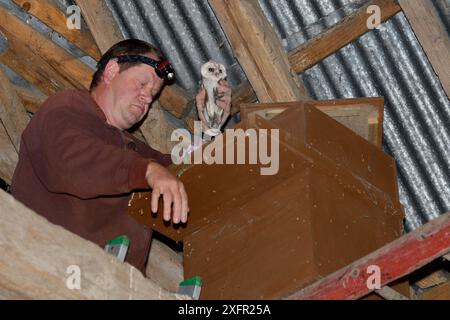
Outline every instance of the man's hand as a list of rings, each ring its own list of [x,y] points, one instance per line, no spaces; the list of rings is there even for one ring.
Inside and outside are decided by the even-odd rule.
[[[216,100],[217,106],[224,110],[221,121],[221,125],[223,125],[229,116],[231,112],[231,88],[226,80],[219,80],[219,86],[217,87],[218,91],[218,95],[219,99]],[[204,131],[208,129],[207,122],[204,116],[204,112],[206,95],[206,91],[204,87],[202,87],[196,97],[196,102],[198,114],[203,126]]]
[[[146,178],[149,185],[152,189],[151,208],[152,212],[156,213],[158,209],[158,202],[161,195],[163,196],[164,206],[164,212],[163,217],[166,222],[171,220],[172,203],[173,205],[173,210],[172,221],[176,224],[180,222],[185,223],[187,222],[188,206],[188,198],[183,183],[172,174],[164,167],[157,163],[152,161],[147,167]]]

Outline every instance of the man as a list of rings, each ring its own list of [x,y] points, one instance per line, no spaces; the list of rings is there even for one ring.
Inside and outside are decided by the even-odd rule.
[[[170,66],[157,49],[144,41],[129,39],[118,43],[105,53],[98,65],[98,69],[93,78],[89,92],[69,90],[58,93],[48,99],[33,117],[22,136],[19,160],[13,177],[12,193],[17,199],[49,220],[103,247],[107,241],[121,235],[127,235],[131,243],[125,260],[144,272],[151,242],[151,230],[137,222],[126,214],[131,191],[152,188],[151,210],[156,213],[159,197],[163,197],[163,218],[176,224],[187,222],[188,200],[183,184],[164,167],[171,163],[169,155],[164,155],[144,144],[126,131],[143,119],[153,101],[172,74]],[[230,108],[230,89],[226,83],[222,83],[220,90],[224,98],[218,104],[228,112]],[[204,89],[197,96],[197,103],[204,103]]]

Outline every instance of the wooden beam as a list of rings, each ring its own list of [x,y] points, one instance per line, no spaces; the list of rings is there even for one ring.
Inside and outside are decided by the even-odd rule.
[[[295,72],[300,73],[313,66],[369,31],[366,21],[368,16],[367,9],[369,5],[376,5],[380,6],[381,12],[381,21],[385,21],[389,19],[402,9],[397,5],[394,0],[374,0],[364,6],[357,11],[323,33],[308,41],[299,47],[293,50],[289,54],[289,60]],[[237,103],[233,104],[231,113],[234,114],[240,111],[240,103],[251,103],[256,101],[254,90],[248,82],[241,85],[239,92],[232,96]]]
[[[12,180],[13,174],[18,161],[18,154],[11,141],[5,128],[0,119],[0,178],[10,185]]]
[[[450,274],[444,269],[440,269],[436,271],[435,271],[430,274],[428,272],[428,274],[417,281],[414,282],[414,286],[415,286],[423,290],[440,285],[445,282],[450,281]]]
[[[9,79],[4,72],[0,69],[0,118],[17,152],[19,151],[21,136],[29,122],[29,118],[26,113],[26,110],[22,103]]]
[[[126,263],[122,263],[114,257],[104,252],[100,247],[58,226],[52,224],[26,207],[4,192],[0,190],[0,244],[2,251],[0,258],[0,298],[17,299],[183,299],[188,297],[171,294],[143,276],[138,270]],[[70,290],[66,283],[76,284],[75,277],[78,271],[80,276],[80,290]]]
[[[410,299],[388,286],[383,286],[381,289],[375,290],[376,294],[377,294],[386,300],[410,300]]]
[[[53,93],[62,89],[73,88],[85,89],[89,88],[93,71],[86,65],[71,55],[66,51],[7,11],[5,8],[0,6],[0,19],[2,23],[0,26],[0,30],[8,40],[8,49],[0,57],[0,61],[7,65],[17,73],[21,75],[27,80],[34,84],[44,93],[48,95]]]
[[[400,6],[393,0],[373,0],[362,7],[355,12],[324,32],[303,44],[289,53],[289,59],[293,69],[298,73],[305,71],[345,46],[371,30],[368,29],[367,22],[371,14],[367,12],[367,8],[371,5],[377,5],[381,10],[381,21],[383,22],[389,19],[401,10]]]
[[[124,39],[124,38],[114,18],[105,1],[101,0],[75,0],[76,4],[80,7],[83,16],[101,53],[105,53],[112,45]]]
[[[227,35],[236,56],[244,70],[260,102],[279,102],[296,101],[307,98],[306,91],[297,76],[291,69],[288,58],[277,36],[270,25],[256,0],[210,0],[209,2]]]
[[[447,282],[438,286],[434,287],[419,294],[418,297],[421,300],[450,300],[450,281]]]
[[[166,110],[176,117],[180,118],[184,117],[189,109],[189,107],[193,100],[193,97],[185,90],[179,86],[172,84],[172,85],[164,87],[163,91],[162,91],[158,100],[161,104],[165,110]]]
[[[146,140],[149,145],[153,148],[165,154],[170,154],[172,149],[176,142],[171,142],[171,134],[175,128],[168,122],[160,105],[156,100],[152,105],[144,121],[140,127],[140,129]]]
[[[443,256],[450,251],[450,211],[440,217],[388,244],[368,255],[343,268],[315,283],[310,286],[288,296],[286,299],[358,299],[373,291],[367,287],[367,281],[374,271],[368,271],[370,266],[377,266],[380,271],[380,286],[384,286],[393,281],[403,277],[420,268],[439,257]]]
[[[13,0],[18,6],[22,7],[25,11],[34,16],[67,39],[73,44],[95,59],[99,61],[101,54],[90,32],[83,22],[80,30],[74,29],[70,30],[67,26],[67,18],[65,13],[48,0]]]
[[[42,91],[45,95],[50,95],[64,89],[74,88],[74,86],[66,79],[54,70],[43,57],[28,49],[20,43],[16,42],[9,42],[9,48],[2,54],[0,54],[0,61]]]
[[[432,1],[426,0],[399,0],[400,5],[425,52],[435,72],[439,78],[448,97],[450,97],[450,70],[449,66],[450,56],[450,39],[444,26],[436,10],[433,5]]]
[[[124,38],[111,12],[104,1],[100,0],[77,0],[75,1],[80,8],[86,22],[96,42],[102,53],[104,53],[114,44],[124,39]],[[175,116],[179,118],[183,116],[189,103],[192,99],[185,90],[175,85],[171,85],[164,88],[159,98],[160,103],[164,108]]]
[[[30,90],[23,87],[14,85],[14,89],[21,100],[27,112],[36,113],[47,98],[48,97],[42,94],[37,94],[34,92]]]
[[[146,276],[162,287],[170,292],[178,292],[179,283],[184,280],[183,259],[182,253],[177,253],[169,247],[156,239],[152,239],[151,247],[146,270]]]
[[[249,82],[244,82],[238,87],[234,88],[233,92],[232,93],[231,111],[231,115],[233,115],[240,111],[240,106],[241,104],[252,103],[256,102],[258,99],[256,94]]]

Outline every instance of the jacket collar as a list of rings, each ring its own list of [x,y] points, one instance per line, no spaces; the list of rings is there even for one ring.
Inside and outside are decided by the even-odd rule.
[[[107,121],[107,119],[103,111],[91,95],[88,91],[81,91],[80,89],[79,93],[89,98],[89,99],[92,103],[92,104],[88,106],[88,111],[94,113],[99,116],[102,121],[106,123]]]

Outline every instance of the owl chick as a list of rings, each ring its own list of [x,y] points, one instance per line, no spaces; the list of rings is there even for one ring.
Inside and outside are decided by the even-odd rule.
[[[203,110],[203,115],[207,122],[206,125],[210,128],[206,133],[212,136],[216,135],[220,133],[220,129],[223,123],[224,122],[222,118],[224,110],[217,105],[217,101],[221,98],[218,94],[217,86],[219,81],[226,78],[226,70],[225,66],[214,61],[210,61],[202,65],[201,69],[202,81],[203,85],[206,90],[205,106]]]

